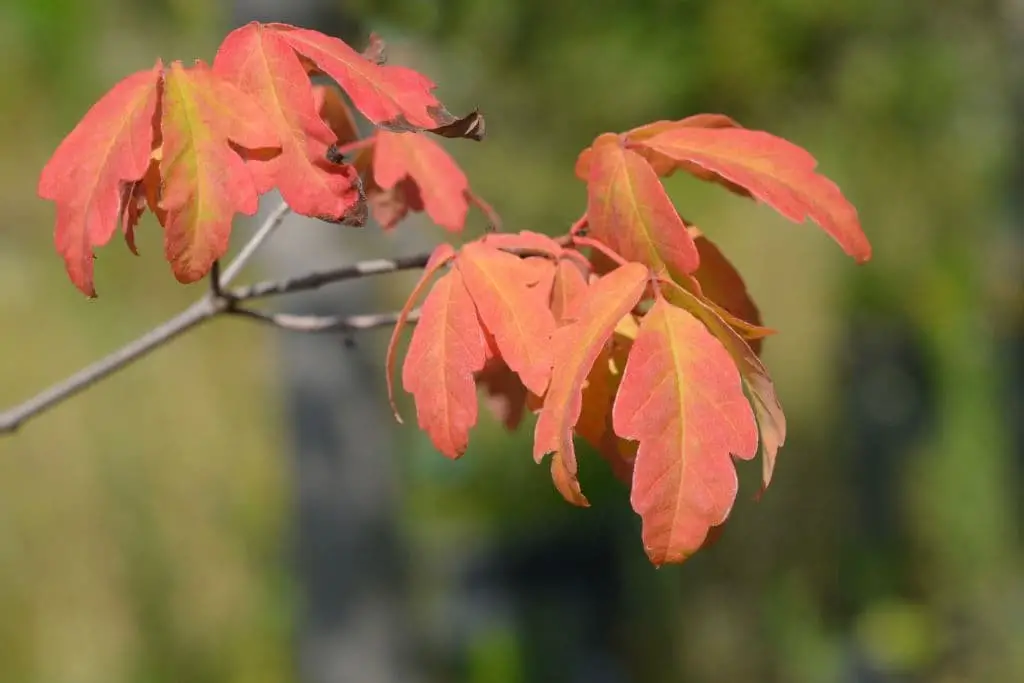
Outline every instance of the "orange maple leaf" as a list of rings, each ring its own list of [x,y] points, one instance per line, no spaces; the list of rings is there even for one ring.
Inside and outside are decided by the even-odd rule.
[[[721,524],[729,515],[739,486],[731,455],[748,460],[757,453],[758,433],[753,411],[743,392],[741,376],[726,349],[697,318],[659,297],[641,322],[639,334],[631,350],[613,410],[613,425],[617,435],[640,442],[635,462],[631,504],[643,521],[642,537],[647,554],[654,565],[682,561],[701,546],[711,527]]]
[[[596,139],[593,145],[587,181],[589,228],[594,237],[611,248],[625,259],[646,264],[656,271],[679,281],[699,266],[699,254],[683,222],[651,166],[641,155],[625,146],[619,135],[605,134]]]
[[[729,117],[719,114],[698,114],[679,120],[662,120],[643,125],[623,133],[623,137],[631,143],[646,139],[666,130],[682,127],[735,128],[741,127],[738,123]],[[672,158],[642,147],[635,147],[636,151],[645,157],[659,176],[670,176],[677,170],[683,170],[706,181],[715,182],[742,196],[751,197],[746,189],[694,164]],[[585,182],[588,177],[590,160],[593,154],[592,148],[587,148],[579,155],[576,165],[576,175]]]
[[[360,209],[356,206],[361,200],[358,172],[351,164],[332,164],[327,158],[327,149],[339,139],[320,115],[310,81],[294,50],[276,31],[266,30],[258,23],[250,23],[230,33],[221,44],[213,64],[213,71],[227,78],[249,95],[266,111],[282,144],[281,153],[268,158],[253,157],[247,161],[258,191],[262,194],[276,185],[283,198],[295,213],[359,225]]]
[[[162,64],[159,60],[152,69],[136,72],[118,83],[90,108],[82,119],[60,144],[41,172],[37,190],[40,197],[54,201],[56,206],[55,246],[64,259],[69,277],[78,289],[91,298],[96,296],[93,274],[93,248],[107,243],[119,226],[119,217],[126,216],[126,223],[134,224],[139,211],[134,186],[146,174],[157,133],[154,123],[157,113]]]
[[[536,267],[515,255],[488,246],[478,241],[463,245],[455,264],[461,272],[486,329],[494,336],[496,346],[507,365],[520,376],[525,387],[535,394],[542,395],[546,388],[551,366],[550,349],[547,342],[555,327],[555,320],[543,296],[536,288],[542,278]]]
[[[663,291],[666,298],[698,318],[724,346],[738,368],[751,399],[756,418],[761,445],[762,465],[762,492],[770,483],[774,469],[778,450],[784,443],[787,431],[786,419],[769,374],[767,370],[747,341],[705,300],[675,283],[663,283]]]
[[[414,396],[419,424],[442,454],[454,459],[462,456],[468,446],[469,432],[478,419],[478,404],[474,374],[483,369],[486,358],[486,344],[485,333],[477,315],[477,309],[458,269],[452,269],[436,281],[424,302],[420,319],[414,330],[403,367],[403,387]]]
[[[319,32],[278,23],[264,25],[269,29],[276,31],[294,50],[312,62],[321,71],[335,80],[350,97],[355,107],[372,122],[381,127],[399,131],[428,130],[452,124],[459,120],[445,109],[432,93],[436,85],[424,75],[406,67],[377,64],[356,51],[340,39],[325,35]]]
[[[386,354],[385,370],[387,390],[389,401],[396,419],[401,424],[402,419],[399,413],[394,399],[393,374],[398,347],[398,340],[411,312],[425,289],[437,272],[454,258],[456,253],[453,247],[447,243],[440,243],[432,252],[420,277],[399,314],[387,347]]]
[[[257,103],[232,83],[215,73],[200,60],[188,69],[174,61],[165,77],[161,128],[163,140],[160,174],[163,184],[159,205],[165,213],[165,253],[178,281],[188,283],[201,279],[227,250],[233,216],[237,212],[254,216],[258,205],[258,190],[244,160],[232,147],[232,143],[250,150],[265,150],[280,146],[280,139],[274,126]]]
[[[809,218],[819,225],[851,256],[861,263],[871,258],[871,246],[861,228],[856,210],[831,180],[815,172],[816,159],[804,149],[788,141],[765,132],[733,127],[701,127],[689,125],[667,126],[657,134],[630,141],[629,146],[641,152],[649,151],[687,165],[692,164],[712,174],[746,189],[752,196],[770,206],[791,221],[802,223]],[[708,179],[703,173],[697,176]]]
[[[577,463],[572,438],[573,429],[580,417],[584,384],[598,357],[620,320],[636,306],[642,296],[648,280],[648,268],[638,263],[629,263],[601,278],[570,304],[571,310],[567,315],[576,322],[557,329],[551,337],[552,365],[551,381],[535,428],[534,457],[538,463],[547,453],[557,453],[564,468],[563,477],[574,480],[577,472]]]
[[[469,183],[463,171],[439,144],[425,135],[416,133],[396,133],[382,130],[376,133],[370,166],[372,170],[373,184],[368,184],[367,193],[372,198],[378,191],[390,195],[385,203],[371,199],[375,216],[385,229],[393,228],[408,210],[423,211],[438,225],[452,232],[462,231],[469,208],[468,197]]]

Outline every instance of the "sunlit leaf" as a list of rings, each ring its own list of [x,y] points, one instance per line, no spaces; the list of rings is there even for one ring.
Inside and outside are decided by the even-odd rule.
[[[538,462],[547,454],[557,452],[560,456],[567,477],[575,478],[577,470],[576,456],[572,438],[573,429],[581,415],[584,384],[597,359],[619,321],[639,302],[648,281],[648,269],[639,263],[630,263],[597,280],[573,303],[569,318],[576,319],[574,323],[559,328],[553,335],[551,341],[553,367],[550,384],[535,428],[534,457]]]
[[[278,32],[264,29],[260,24],[250,23],[230,33],[221,44],[213,64],[214,72],[230,80],[256,101],[267,114],[282,145],[281,152],[268,158],[253,157],[247,161],[258,191],[262,193],[275,186],[295,213],[338,222],[359,223],[352,216],[366,215],[355,206],[362,200],[356,168],[349,164],[333,164],[327,158],[328,147],[337,142],[336,134],[321,117],[310,82],[295,52]]]
[[[731,456],[748,459],[757,453],[758,433],[753,411],[744,394],[741,377],[729,353],[697,318],[659,298],[641,322],[639,334],[633,345],[613,410],[613,424],[617,435],[640,442],[635,461],[631,503],[643,521],[642,535],[646,552],[655,565],[683,561],[702,545],[711,527],[721,524],[731,511],[739,484]]]
[[[454,233],[463,229],[468,209],[467,193],[469,185],[465,174],[443,148],[435,141],[422,134],[379,131],[376,135],[372,164],[374,182],[384,191],[390,191],[402,181],[408,181],[411,185],[405,185],[406,202],[425,211],[436,224]],[[416,197],[410,200],[407,194],[415,187]],[[381,222],[387,228],[392,226]]]
[[[501,356],[508,366],[519,375],[527,389],[538,395],[545,394],[551,366],[551,351],[547,341],[555,327],[555,321],[549,307],[543,304],[531,286],[535,281],[533,268],[515,255],[489,247],[479,242],[470,242],[461,249],[456,264],[462,274],[486,328],[494,337]]]
[[[815,172],[816,160],[807,151],[792,143],[768,133],[740,128],[712,128],[682,126],[667,129],[655,135],[632,143],[637,149],[649,150],[674,160],[692,164],[745,188],[754,197],[772,207],[787,219],[801,224],[809,218],[822,227],[849,255],[862,262],[871,258],[871,246],[861,228],[856,210],[831,180]]]
[[[773,474],[778,450],[785,441],[787,429],[786,419],[768,371],[750,346],[734,328],[730,325],[707,303],[683,288],[673,284],[666,284],[663,288],[666,298],[698,317],[726,348],[740,372],[756,416],[761,445],[763,489],[769,485]]]
[[[123,79],[94,104],[70,133],[64,138],[42,170],[37,189],[39,196],[56,203],[55,245],[65,262],[68,275],[75,286],[89,297],[96,296],[93,275],[93,248],[106,244],[122,224],[119,220],[129,208],[126,203],[135,195],[132,188],[125,194],[125,188],[142,179],[148,168],[156,134],[155,122],[162,66],[159,60],[152,69],[137,72]]]
[[[478,419],[478,403],[474,374],[484,368],[486,349],[485,333],[479,321],[476,308],[458,269],[451,269],[435,282],[424,302],[420,319],[413,332],[403,367],[403,387],[415,397],[418,423],[441,453],[452,459],[462,456],[468,446],[469,431]]]
[[[227,250],[233,217],[237,212],[254,215],[258,205],[258,191],[250,171],[233,145],[251,150],[276,148],[281,143],[276,128],[258,104],[231,82],[213,72],[200,60],[187,70],[178,62],[173,62],[165,76],[161,128],[163,144],[160,172],[163,183],[159,206],[165,213],[165,254],[178,280],[186,284],[201,279]]]
[[[654,171],[642,156],[624,146],[618,136],[607,134],[599,137],[592,146],[593,156],[589,167],[587,212],[591,234],[627,260],[644,263],[656,271],[677,279],[696,270],[699,264],[699,254],[684,224]]]
[[[397,421],[401,424],[402,420],[395,403],[393,385],[393,375],[398,347],[398,340],[410,314],[427,286],[440,269],[454,258],[456,253],[453,247],[446,243],[441,243],[433,250],[421,275],[400,312],[387,346],[385,370],[387,390],[389,401]]]

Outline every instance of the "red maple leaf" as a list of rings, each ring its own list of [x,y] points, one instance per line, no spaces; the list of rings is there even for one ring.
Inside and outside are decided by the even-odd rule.
[[[711,527],[722,524],[730,512],[739,486],[731,455],[749,460],[757,453],[758,435],[754,415],[743,391],[741,376],[725,348],[697,318],[659,297],[641,322],[639,335],[633,345],[613,410],[613,425],[617,435],[640,442],[635,462],[631,504],[643,521],[642,537],[647,554],[655,565],[681,561],[701,547]]]
[[[268,158],[252,157],[248,161],[258,192],[263,193],[276,186],[293,211],[306,216],[322,217],[327,220],[355,222],[347,216],[360,213],[356,206],[361,200],[358,173],[351,164],[332,164],[327,158],[328,147],[338,141],[338,137],[321,116],[311,84],[296,53],[277,31],[267,30],[260,24],[250,23],[230,33],[221,44],[213,65],[214,72],[229,79],[250,96],[266,111],[282,144],[281,153]]]
[[[54,235],[57,250],[64,259],[70,280],[87,296],[96,296],[93,274],[93,248],[107,243],[119,226],[119,217],[134,210],[129,205],[134,194],[134,184],[142,179],[149,166],[156,133],[154,122],[158,106],[162,64],[159,60],[152,69],[134,73],[118,83],[90,108],[83,118],[60,144],[41,172],[37,190],[41,197],[55,202],[57,214]]]
[[[653,169],[641,155],[625,146],[620,136],[605,134],[595,140],[589,165],[587,214],[592,235],[627,260],[640,262],[679,281],[699,266],[699,255],[691,237]]]
[[[275,23],[265,26],[276,32],[298,53],[316,65],[317,69],[334,79],[350,97],[355,107],[372,122],[381,127],[399,131],[429,130],[451,124],[458,120],[431,94],[436,85],[423,74],[405,67],[379,64],[367,58],[339,39],[311,30]]]
[[[457,164],[437,142],[422,134],[377,131],[370,165],[373,183],[367,183],[367,191],[375,217],[385,229],[392,229],[409,210],[424,211],[438,225],[454,233],[463,229],[468,209],[468,180]]]
[[[403,387],[415,397],[418,422],[441,453],[453,459],[462,456],[468,445],[469,431],[478,418],[478,404],[474,374],[483,369],[486,358],[485,334],[477,315],[477,310],[458,269],[452,269],[435,282],[425,300],[419,322],[414,330],[403,367]]]
[[[535,430],[534,457],[538,463],[547,453],[557,453],[560,461],[560,476],[563,480],[574,481],[576,477],[577,463],[572,439],[573,429],[581,415],[584,384],[598,357],[619,321],[639,302],[647,283],[648,269],[639,263],[630,263],[601,278],[572,301],[567,317],[576,321],[556,330],[550,340],[552,364],[551,382],[547,391]]]
[[[494,336],[496,347],[507,366],[519,375],[525,387],[535,394],[542,395],[546,388],[551,366],[548,340],[555,327],[555,320],[543,296],[536,288],[542,279],[536,268],[517,256],[488,246],[480,242],[470,242],[463,246],[455,265],[461,272],[486,329]]]
[[[161,127],[163,142],[160,170],[162,185],[159,206],[165,213],[165,254],[178,280],[183,283],[193,282],[203,277],[227,250],[233,216],[239,212],[252,216],[258,208],[258,190],[245,162],[232,145],[254,150],[266,150],[279,146],[280,140],[275,127],[258,104],[231,82],[215,73],[200,60],[187,70],[178,62],[172,63],[165,79]]]

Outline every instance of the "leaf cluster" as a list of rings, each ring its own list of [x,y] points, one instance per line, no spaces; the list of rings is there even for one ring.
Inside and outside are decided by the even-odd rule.
[[[465,454],[483,402],[511,431],[535,413],[533,459],[548,459],[553,485],[570,504],[589,506],[578,477],[577,438],[587,441],[630,489],[632,507],[643,520],[643,545],[653,564],[682,562],[715,536],[730,514],[739,487],[733,459],[762,458],[763,487],[771,482],[776,456],[786,437],[786,421],[769,374],[759,357],[763,340],[771,335],[736,269],[710,238],[681,215],[661,180],[680,171],[771,207],[793,222],[814,221],[858,263],[872,255],[855,210],[804,149],[769,133],[745,128],[725,115],[707,114],[654,122],[622,133],[601,133],[578,157],[574,173],[588,188],[582,217],[561,236],[504,231],[490,206],[474,194],[461,168],[431,136],[481,140],[485,122],[479,113],[455,117],[433,96],[434,82],[412,69],[384,64],[383,43],[374,37],[365,53],[318,32],[286,25],[251,23],[228,34],[211,65],[156,64],[119,82],[93,106],[57,149],[41,175],[38,194],[56,203],[55,243],[74,285],[94,297],[93,251],[120,230],[131,249],[140,216],[149,209],[164,231],[165,256],[179,282],[193,282],[207,275],[226,251],[235,213],[254,214],[259,196],[276,188],[293,211],[350,227],[363,227],[371,213],[385,231],[416,210],[454,234],[463,230],[471,204],[485,211],[493,228],[480,238],[437,245],[396,323],[387,352],[387,377],[392,406],[400,336],[407,322],[417,319],[401,369],[401,385],[414,399],[418,423],[441,453],[455,460]],[[358,138],[355,110],[375,125],[370,137]],[[328,76],[334,85],[313,85],[314,76]]]

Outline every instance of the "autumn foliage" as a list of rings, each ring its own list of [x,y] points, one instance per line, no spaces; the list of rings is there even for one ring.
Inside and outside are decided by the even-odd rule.
[[[393,408],[400,337],[416,306],[420,312],[400,368],[400,384],[412,396],[418,423],[441,453],[454,459],[466,453],[483,404],[511,431],[535,413],[533,458],[548,462],[555,488],[573,505],[590,505],[579,484],[580,442],[586,442],[630,489],[632,507],[642,519],[644,547],[653,564],[682,562],[728,519],[739,485],[733,459],[762,458],[763,486],[768,486],[787,425],[771,379],[758,354],[770,334],[740,275],[710,237],[682,217],[660,180],[680,171],[767,205],[794,222],[814,221],[858,263],[872,255],[854,209],[803,148],[715,113],[655,122],[621,133],[602,133],[579,155],[574,174],[586,185],[587,203],[580,219],[562,236],[501,230],[490,207],[472,192],[466,176],[435,138],[483,139],[484,119],[476,112],[457,118],[433,95],[435,83],[412,69],[384,64],[384,45],[374,37],[363,54],[332,36],[288,25],[251,23],[228,34],[211,64],[157,63],[120,81],[92,107],[59,146],[41,173],[37,192],[56,204],[55,242],[73,284],[94,297],[93,252],[120,231],[133,252],[135,230],[147,209],[163,229],[165,256],[180,283],[204,278],[227,251],[234,214],[254,215],[260,196],[275,188],[294,212],[356,229],[372,215],[383,229],[391,229],[410,212],[422,212],[453,235],[462,232],[471,206],[483,209],[493,227],[481,237],[437,245],[396,325],[387,352],[387,382]],[[354,112],[372,123],[373,134],[360,139]],[[313,76],[326,76],[337,85],[313,85]]]

